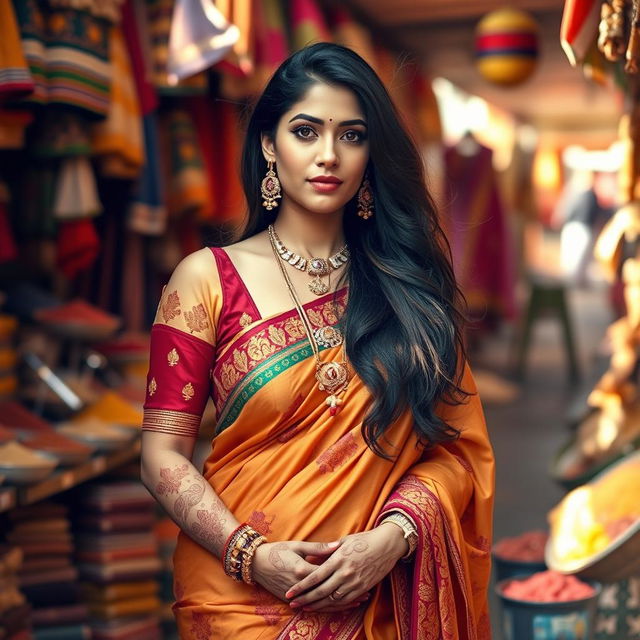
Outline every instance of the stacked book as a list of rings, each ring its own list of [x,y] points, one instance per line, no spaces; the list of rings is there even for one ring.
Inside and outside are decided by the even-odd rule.
[[[30,617],[33,628],[33,640],[82,640],[91,638],[90,629],[86,623],[87,607],[79,601],[78,581],[78,570],[73,564],[74,543],[66,505],[46,502],[10,511],[9,518],[11,523],[7,537],[8,542],[21,550],[23,559],[18,575],[19,586],[32,608]]]
[[[116,480],[91,484],[80,488],[75,497],[74,504],[77,545],[76,557],[81,580],[80,587],[83,600],[88,606],[94,640],[160,640],[160,608],[158,574],[161,568],[156,537],[153,530],[155,519],[155,502],[140,482]]]
[[[5,640],[33,640],[29,618],[30,607],[27,603],[24,595],[19,588],[18,574],[22,565],[23,557],[22,551],[18,547],[2,544],[0,548],[0,639]]]

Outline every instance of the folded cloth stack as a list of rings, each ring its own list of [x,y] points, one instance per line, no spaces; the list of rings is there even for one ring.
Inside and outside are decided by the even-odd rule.
[[[178,527],[169,517],[165,516],[156,522],[155,529],[156,535],[159,542],[160,554],[162,564],[162,568],[160,576],[161,592],[163,611],[162,621],[163,627],[163,633],[165,640],[178,640],[177,630],[171,608],[175,600],[173,585],[173,556],[179,531]]]
[[[72,562],[74,545],[67,506],[58,503],[46,502],[10,511],[9,516],[11,526],[6,536],[8,541],[21,550],[24,558],[18,574],[19,585],[32,608],[30,619],[33,626],[33,640],[72,640],[90,638],[90,629],[86,623],[88,611],[87,606],[79,602],[77,581],[79,572]]]
[[[16,369],[17,359],[17,353],[14,347],[14,338],[17,327],[17,319],[12,316],[4,314],[0,314],[0,398],[9,398],[13,396],[17,389],[18,385]]]
[[[140,481],[113,480],[87,485],[79,489],[74,500],[74,521],[77,537],[77,558],[81,581],[80,588],[83,601],[89,609],[93,638],[108,640],[134,639],[155,640],[161,638],[159,615],[161,605],[158,595],[160,587],[157,577],[161,567],[156,537],[153,533],[155,502]]]
[[[17,547],[4,544],[0,546],[0,639],[5,640],[20,640],[32,638],[29,621],[29,614],[30,608],[23,593],[19,590],[18,576],[23,560],[22,550]]]

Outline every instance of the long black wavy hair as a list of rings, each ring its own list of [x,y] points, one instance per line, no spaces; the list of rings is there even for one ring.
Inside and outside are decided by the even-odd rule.
[[[259,186],[267,167],[261,149],[261,134],[266,133],[274,140],[278,121],[317,81],[350,89],[357,98],[367,121],[370,153],[367,169],[374,197],[374,216],[365,222],[357,216],[355,198],[345,206],[343,226],[352,259],[343,276],[349,287],[348,302],[342,322],[348,359],[373,396],[362,427],[365,440],[372,450],[386,459],[392,456],[379,444],[388,429],[408,407],[413,415],[415,432],[426,447],[456,439],[460,432],[441,420],[433,411],[438,400],[457,405],[468,395],[460,386],[464,353],[462,330],[464,318],[459,309],[463,299],[454,279],[449,246],[440,225],[434,204],[425,186],[422,158],[402,124],[389,94],[372,68],[352,50],[335,44],[318,43],[294,53],[275,72],[255,106],[248,123],[242,158],[242,181],[248,204],[248,218],[242,237],[249,237],[265,229],[274,218],[262,207]]]

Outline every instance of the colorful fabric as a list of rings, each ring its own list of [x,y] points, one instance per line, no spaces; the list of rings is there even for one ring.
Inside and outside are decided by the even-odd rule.
[[[480,640],[489,638],[486,593],[489,578],[493,480],[493,459],[479,400],[470,371],[465,368],[462,386],[472,394],[466,403],[455,406],[443,403],[437,409],[438,416],[463,433],[457,442],[427,451],[418,446],[409,411],[397,420],[387,434],[398,455],[392,464],[373,453],[362,439],[361,426],[371,396],[358,376],[352,377],[339,415],[331,417],[315,380],[315,362],[300,319],[294,309],[263,318],[225,250],[206,248],[187,257],[177,268],[162,295],[153,329],[144,428],[194,437],[207,398],[213,397],[218,417],[217,432],[203,475],[239,521],[245,521],[272,540],[328,541],[372,528],[386,511],[402,510],[417,522],[420,541],[412,562],[399,564],[373,591],[370,602],[341,615],[297,613],[258,586],[250,587],[227,578],[218,559],[181,532],[174,557],[175,614],[182,640],[257,638],[264,640],[292,638],[360,640],[369,637],[407,640],[444,638]],[[344,308],[346,291],[321,297],[304,305],[313,326],[336,325]],[[321,351],[321,358],[338,359],[339,346]]]
[[[128,51],[139,102],[142,112],[145,116],[157,108],[158,98],[155,89],[149,79],[150,75],[147,71],[147,65],[144,52],[148,43],[143,44],[143,39],[147,34],[145,24],[146,12],[135,12],[134,0],[126,0],[122,8],[122,28],[125,41]]]
[[[13,235],[13,231],[10,223],[8,207],[9,197],[9,191],[6,183],[0,182],[0,263],[7,262],[15,259],[18,255],[17,248]]]
[[[0,23],[2,27],[2,37],[0,41],[0,100],[17,97],[34,91],[34,82],[24,56],[14,9],[10,2],[2,2],[0,6]]]
[[[169,56],[169,41],[174,4],[174,0],[148,0],[146,4],[149,32],[149,36],[151,40],[152,70],[153,82],[159,93],[181,95],[186,94],[205,93],[207,89],[207,76],[203,73],[198,73],[175,84],[169,80],[167,67]]]
[[[53,215],[60,220],[67,220],[91,217],[99,214],[103,208],[98,197],[96,180],[92,165],[87,156],[75,156],[62,161],[59,169],[53,206]]]
[[[600,0],[565,0],[560,33],[561,44],[571,64],[575,66],[586,58],[594,42],[597,38],[601,4]]]
[[[34,91],[25,101],[38,104],[61,105],[79,110],[88,117],[100,119],[106,116],[108,106],[111,72],[107,54],[109,20],[89,12],[50,3],[45,5],[34,0],[14,3],[22,40],[22,47],[34,84]]]
[[[18,1],[14,0],[13,4],[21,38],[21,49],[25,58],[33,84],[33,89],[28,98],[28,103],[43,104],[47,102],[48,95],[46,65],[46,43],[47,39],[45,15],[40,4],[37,0],[30,0]]]
[[[148,235],[161,235],[165,232],[167,224],[167,210],[164,202],[163,183],[159,162],[159,144],[156,114],[150,113],[143,118],[143,125],[145,149],[144,154],[145,161],[140,179],[137,186],[137,192],[134,196],[128,213],[127,226],[133,231]]]
[[[292,47],[294,51],[316,42],[325,41],[331,41],[331,35],[325,21],[325,19],[318,5],[315,0],[291,0],[289,4],[289,14],[292,36]]]
[[[471,316],[476,320],[478,328],[492,329],[501,319],[515,316],[515,267],[511,250],[511,241],[506,214],[502,205],[492,161],[492,150],[477,144],[477,152],[470,155],[464,155],[455,147],[448,148],[445,153],[445,159],[449,207],[445,212],[443,221],[451,247],[456,278],[466,298]]]
[[[206,5],[202,2],[192,2],[188,0],[175,0],[169,42],[168,63],[169,81],[174,82],[206,70],[226,56],[240,37],[240,32],[237,26],[228,22],[213,3]]]
[[[176,108],[170,111],[165,115],[161,129],[166,137],[166,146],[168,153],[167,171],[168,175],[165,181],[167,188],[166,198],[169,214],[177,217],[192,212],[199,216],[201,211],[211,210],[211,196],[209,190],[209,183],[205,174],[203,161],[198,137],[194,123],[188,111]]]
[[[92,148],[95,155],[101,156],[101,173],[106,176],[124,179],[135,179],[140,175],[144,161],[144,146],[141,111],[123,32],[120,26],[113,26],[110,31],[110,44],[109,57],[113,70],[109,107],[106,119],[94,125],[92,129]]]

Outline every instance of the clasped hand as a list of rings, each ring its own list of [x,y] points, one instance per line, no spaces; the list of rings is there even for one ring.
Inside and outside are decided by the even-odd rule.
[[[384,523],[371,531],[349,535],[336,542],[328,543],[313,543],[293,541],[265,544],[258,548],[254,562],[254,576],[258,583],[282,600],[288,601],[293,610],[333,612],[351,608],[365,601],[369,596],[369,591],[387,575],[407,549],[407,543],[403,538],[401,530],[393,524]]]

